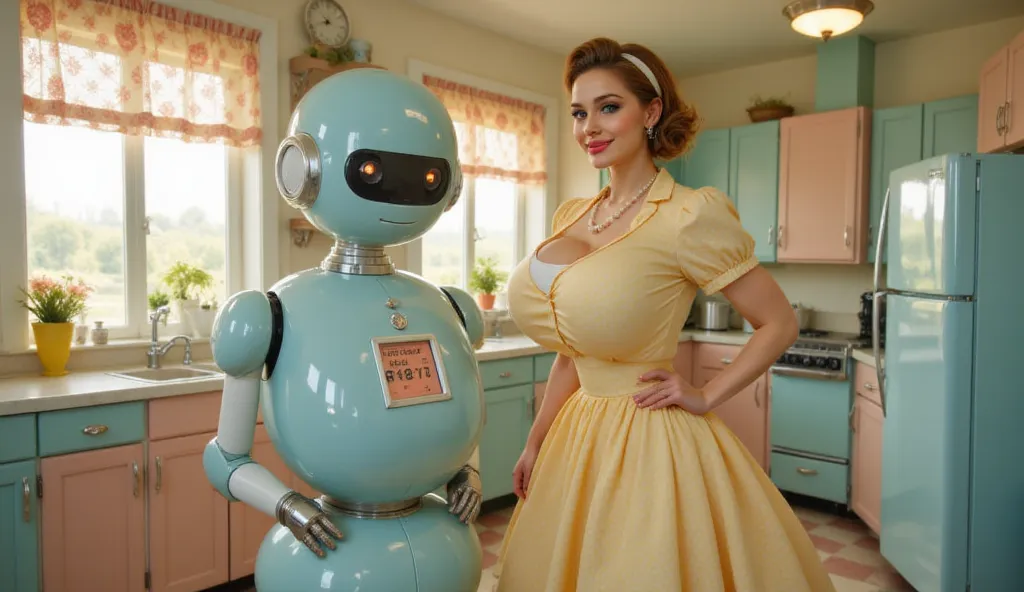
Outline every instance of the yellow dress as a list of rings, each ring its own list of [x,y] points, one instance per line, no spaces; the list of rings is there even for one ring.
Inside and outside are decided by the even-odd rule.
[[[802,525],[777,489],[735,435],[712,413],[701,417],[674,406],[661,410],[639,409],[629,395],[647,386],[636,384],[640,374],[655,368],[671,369],[679,334],[698,288],[711,295],[759,264],[753,254],[754,241],[744,230],[728,197],[713,188],[691,189],[678,184],[662,169],[627,233],[559,271],[546,294],[531,277],[529,256],[511,274],[508,289],[509,311],[521,331],[544,347],[574,358],[581,386],[564,404],[542,444],[525,500],[520,500],[510,521],[495,570],[497,592],[834,592],[833,585]],[[597,199],[574,199],[560,205],[554,215],[552,240],[588,212]]]

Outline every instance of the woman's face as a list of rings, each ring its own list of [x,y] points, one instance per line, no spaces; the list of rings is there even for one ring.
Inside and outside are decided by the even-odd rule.
[[[588,155],[592,165],[599,169],[630,160],[639,152],[646,150],[646,126],[647,114],[637,98],[614,72],[599,67],[588,71],[577,78],[572,88],[571,113],[574,119],[574,135],[577,142]]]

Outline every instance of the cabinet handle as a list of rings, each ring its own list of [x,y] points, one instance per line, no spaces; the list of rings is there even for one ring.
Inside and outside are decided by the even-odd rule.
[[[139,469],[137,461],[133,461],[132,465],[133,479],[133,496],[138,498],[139,490]]]
[[[162,484],[162,462],[161,457],[157,456],[155,459],[156,476],[155,479],[155,491],[158,492],[161,490]]]
[[[727,365],[731,364],[733,360],[730,358],[721,358],[721,360],[720,360],[723,365]]]
[[[1003,122],[1003,118],[1005,107],[1005,103],[997,108],[996,117],[995,127],[998,135],[1002,136],[1004,131]]]
[[[773,242],[774,229],[774,225],[769,226],[768,235],[768,243],[770,246]]]
[[[109,428],[105,425],[98,424],[100,425],[91,425],[87,426],[82,430],[84,434],[92,436],[99,435],[107,432]]]
[[[784,226],[779,224],[778,231],[778,240],[777,245],[779,248],[783,248],[784,240]]]
[[[809,476],[813,476],[818,474],[818,470],[804,468],[800,467],[801,468],[797,468],[797,472],[802,475]]]
[[[756,383],[758,384],[755,384],[754,399],[756,407],[759,408],[761,407],[759,396],[760,383]]]
[[[876,386],[874,384],[870,383],[864,383],[864,388],[867,390],[872,391],[876,390]]]
[[[23,521],[27,523],[31,521],[31,494],[30,496],[31,491],[28,477],[22,477],[23,491],[23,511],[22,513]]]
[[[850,231],[850,227],[846,226],[844,229],[844,245],[848,247],[849,245],[850,247],[850,239],[849,235]]]
[[[1011,101],[1007,101],[1004,105],[1003,112],[1003,133],[1007,134],[1009,129],[1012,125],[1011,110]]]
[[[506,371],[499,374],[500,379],[501,378],[507,378],[511,377],[512,373],[510,371]]]

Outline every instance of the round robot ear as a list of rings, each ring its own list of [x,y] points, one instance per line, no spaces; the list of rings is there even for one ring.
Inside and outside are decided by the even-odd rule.
[[[462,192],[463,182],[463,175],[459,161],[457,158],[452,169],[452,196],[449,202],[444,208],[444,212],[451,210],[459,200]]]
[[[279,146],[275,161],[275,179],[278,190],[289,205],[297,209],[309,209],[315,202],[319,193],[322,175],[320,152],[314,139],[307,133],[298,133],[284,139]]]

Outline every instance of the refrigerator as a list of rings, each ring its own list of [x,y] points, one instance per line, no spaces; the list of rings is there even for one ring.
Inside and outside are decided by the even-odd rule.
[[[882,213],[874,270],[874,346],[883,412],[880,554],[919,592],[1006,592],[1024,589],[1024,285],[1024,154],[945,154],[891,171]],[[884,357],[878,345],[879,312],[884,305],[886,321]],[[882,249],[888,249],[883,280]]]

